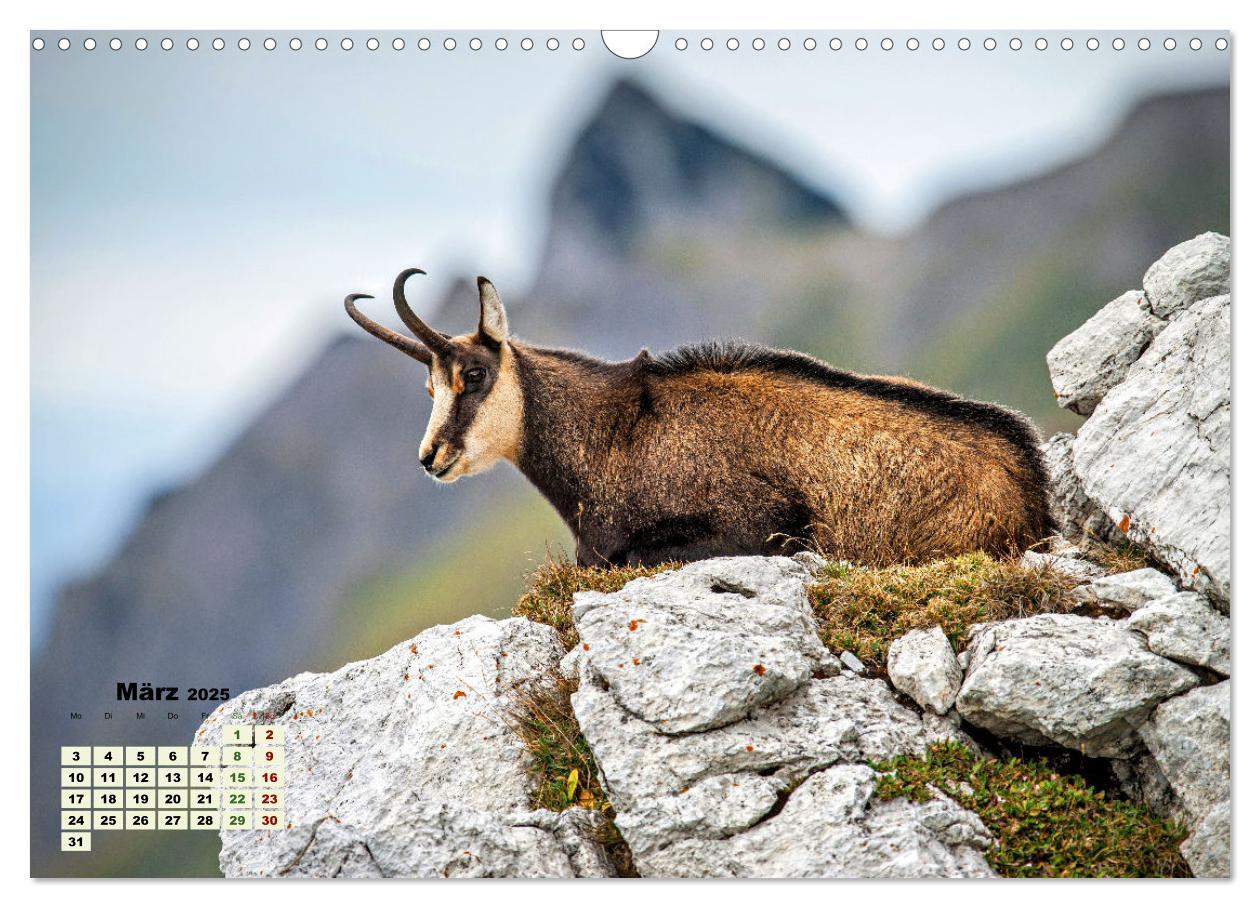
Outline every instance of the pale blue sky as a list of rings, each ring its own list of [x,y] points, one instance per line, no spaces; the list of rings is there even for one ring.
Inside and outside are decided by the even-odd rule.
[[[700,50],[701,33],[666,33],[649,56],[630,63],[612,58],[594,32],[562,34],[561,50],[519,48],[523,33],[505,33],[511,49],[494,50],[495,32],[455,33],[458,50],[417,50],[418,33],[378,33],[381,49],[365,50],[368,33],[354,34],[355,50],[314,50],[315,33],[299,33],[304,49],[293,52],[283,31],[273,52],[261,48],[267,33],[250,32],[251,51],[236,50],[239,33],[198,33],[199,50],[186,50],[187,33],[83,32],[62,52],[48,33],[44,50],[31,53],[32,573],[37,631],[55,583],[94,566],[117,545],[148,493],[193,474],[345,324],[339,300],[350,289],[381,292],[399,267],[420,263],[431,273],[430,298],[455,276],[489,273],[507,297],[528,285],[540,242],[547,184],[570,140],[617,73],[635,74],[668,104],[774,157],[838,197],[872,230],[903,231],[951,194],[1035,173],[1100,142],[1137,98],[1157,90],[1227,82],[1230,55],[1211,48],[1217,33],[1200,32],[1206,47],[1194,52],[1181,32],[1176,50],[1136,50],[1137,33],[1124,33],[1126,51],[1085,49],[1086,34],[1049,32],[1050,50],[1035,50],[1036,32],[1001,33],[997,51],[983,50],[984,33],[968,32],[972,48],[930,49],[933,32],[916,32],[920,49],[906,50],[907,33],[894,32],[895,50],[854,49],[857,33],[817,33],[818,49],[805,52],[802,33],[740,33],[740,50]],[[214,34],[225,36],[226,50],[211,50]],[[1013,33],[1024,42],[1018,53],[1006,47]],[[466,47],[474,33],[485,43],[479,52]],[[1076,42],[1070,53],[1058,48],[1064,34]],[[143,53],[132,46],[139,33],[150,43]],[[169,33],[175,49],[162,51],[158,41]],[[837,53],[827,47],[834,34],[845,44]],[[569,47],[579,33],[586,49]]]

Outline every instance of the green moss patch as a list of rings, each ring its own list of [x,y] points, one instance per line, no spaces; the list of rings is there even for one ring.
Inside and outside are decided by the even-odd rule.
[[[931,799],[933,787],[977,814],[995,838],[986,856],[995,872],[1004,877],[1186,877],[1191,873],[1177,847],[1187,834],[1177,823],[1155,817],[1146,806],[1128,800],[1112,799],[1088,785],[1080,776],[1059,774],[1044,762],[978,756],[954,741],[931,744],[925,757],[900,757],[873,766],[884,774],[877,784],[877,797],[888,799],[903,797],[918,801]]]
[[[936,561],[923,565],[867,568],[838,563],[829,564],[809,592],[824,644],[835,653],[847,650],[882,672],[889,645],[909,630],[940,625],[956,649],[964,642],[969,627],[974,623],[1071,610],[1076,605],[1067,595],[1078,582],[1048,567],[1028,567],[1013,559],[995,559],[979,552]]]

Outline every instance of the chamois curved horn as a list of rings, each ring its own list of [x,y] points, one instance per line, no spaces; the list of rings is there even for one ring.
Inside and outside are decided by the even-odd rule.
[[[345,310],[358,325],[370,334],[391,345],[413,358],[427,365],[432,364],[432,353],[425,345],[377,323],[361,313],[354,302],[361,299],[374,299],[372,295],[360,293],[351,293],[344,299]]]
[[[424,323],[411,309],[405,298],[405,283],[410,276],[417,274],[425,274],[424,270],[417,268],[409,268],[400,273],[394,282],[393,291],[393,300],[399,316],[409,329],[434,353],[439,355],[449,352],[450,346],[447,338]]]

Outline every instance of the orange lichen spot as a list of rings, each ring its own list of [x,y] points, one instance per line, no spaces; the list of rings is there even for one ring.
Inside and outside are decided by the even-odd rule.
[[[1121,533],[1127,534],[1130,526],[1130,517],[1128,514],[1124,514],[1118,523],[1118,527]]]
[[[446,749],[447,746],[446,743],[442,743],[439,745],[439,749],[442,750]]]
[[[638,657],[634,657],[632,660],[633,665],[637,666],[640,665],[640,661]]]
[[[314,713],[314,712],[313,708],[308,708],[305,714],[309,717],[313,717]]]
[[[458,637],[462,635],[461,631],[457,629],[453,633],[453,635]]]
[[[456,690],[453,696],[453,700],[461,698],[466,697],[465,691],[460,690]]]
[[[590,647],[589,643],[583,643],[582,645],[583,651],[589,651]]]
[[[631,632],[637,631],[639,627],[640,621],[637,619],[629,621],[628,628]]]
[[[410,681],[410,677],[409,673],[404,672],[402,677],[403,677],[404,682]]]
[[[316,734],[314,739],[317,743],[320,739],[322,737],[318,734]]]
[[[766,667],[762,663],[758,663],[753,666],[753,671],[759,676],[764,676],[767,671]]]
[[[251,711],[250,715],[251,721],[256,721],[257,716],[256,711]]]
[[[291,829],[292,827],[292,823],[290,822],[289,821],[286,825],[286,829]]]
[[[417,643],[412,643],[409,648],[409,651],[413,654],[417,654]]]
[[[352,779],[353,773],[352,769],[346,772],[346,780],[348,780]]]
[[[752,744],[748,744],[745,748],[747,752],[752,752],[754,751],[754,747]]]
[[[617,666],[617,668],[622,669],[624,668],[624,663],[618,663]]]

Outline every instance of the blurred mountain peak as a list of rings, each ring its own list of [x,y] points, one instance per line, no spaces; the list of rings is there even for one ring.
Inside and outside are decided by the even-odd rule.
[[[849,223],[849,216],[837,201],[795,176],[773,160],[667,108],[643,84],[626,78],[613,81],[604,99],[576,139],[554,183],[551,196],[553,224],[562,229],[569,224],[581,231],[595,230],[602,239],[619,249],[630,248],[639,234],[664,220],[715,222],[792,228],[833,227]]]

